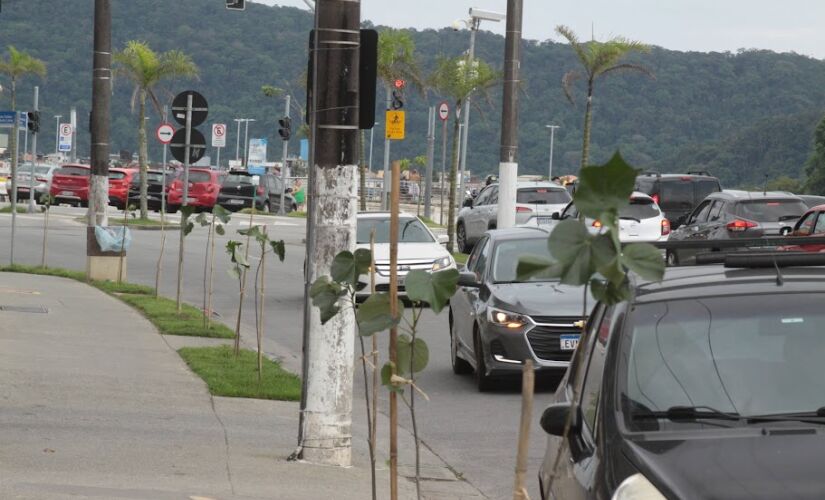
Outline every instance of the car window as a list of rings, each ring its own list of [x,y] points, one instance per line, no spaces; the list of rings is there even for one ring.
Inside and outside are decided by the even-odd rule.
[[[674,180],[670,181],[664,181],[660,183],[660,205],[667,210],[667,207],[691,207],[695,205],[694,198],[694,192],[693,183],[688,180]]]
[[[473,206],[479,206],[487,204],[487,202],[490,196],[492,191],[492,187],[487,187],[481,192],[475,200]]]
[[[714,179],[703,179],[694,179],[693,183],[695,194],[695,204],[703,200],[709,195],[715,192],[719,192],[721,189],[718,181]]]
[[[114,171],[110,170],[108,173],[108,178],[111,180],[120,180],[125,178],[127,174],[121,171]]]
[[[223,185],[232,187],[242,185],[252,185],[252,180],[253,176],[249,175],[241,174],[230,174],[226,176],[223,182]]]
[[[653,218],[661,216],[661,212],[652,199],[645,197],[638,197],[634,198],[631,198],[630,203],[619,210],[619,219],[636,219],[640,220]]]
[[[710,210],[711,200],[706,200],[696,208],[693,213],[688,220],[687,224],[691,224],[705,222],[707,219],[708,214]]]
[[[584,378],[585,372],[588,362],[586,358],[578,356],[574,353],[571,359],[571,363],[568,370],[567,390],[572,393],[575,387],[581,387]],[[603,303],[599,303],[593,310],[587,321],[587,338],[594,338],[595,325],[598,325],[600,322],[606,307]],[[585,348],[584,344],[579,344],[578,349]]]
[[[494,205],[498,203],[498,186],[491,186],[491,191],[490,196],[486,204],[489,205]]]
[[[479,281],[483,281],[489,254],[489,250],[490,246],[489,239],[486,239],[479,243],[481,247],[473,269],[471,269],[476,275],[476,276]]]
[[[517,267],[520,259],[529,256],[533,256],[547,260],[552,260],[546,235],[542,237],[506,240],[497,244],[493,253],[492,270],[492,282],[497,283],[531,282],[546,281],[558,281],[558,277],[553,277],[546,273],[542,275],[537,275],[525,280],[517,280]]]
[[[70,166],[66,166],[60,168],[56,173],[60,175],[69,176],[86,176],[90,175],[90,169],[81,167]]]
[[[745,200],[737,204],[736,214],[741,217],[760,222],[777,222],[791,220],[798,218],[807,211],[806,205],[800,200]]]
[[[720,219],[721,212],[724,204],[724,202],[720,200],[715,200],[712,205],[709,214],[709,221],[715,221]]]
[[[485,235],[473,248],[468,258],[466,265],[467,270],[475,272],[475,268],[478,260],[479,255],[483,247],[487,240]]]
[[[800,236],[806,236],[810,235],[813,231],[814,225],[816,218],[817,212],[811,212],[807,214],[799,221],[797,223],[795,231],[795,235]]]
[[[650,195],[654,194],[655,188],[655,183],[652,179],[646,178],[637,178],[636,185],[634,190]]]
[[[192,183],[204,183],[211,182],[211,175],[209,172],[197,171],[189,171],[189,181]]]
[[[818,212],[818,217],[816,223],[814,227],[813,233],[818,234],[825,233],[825,215],[823,215],[823,212]]]
[[[358,244],[366,244],[370,243],[370,239],[373,228],[375,231],[375,244],[384,244],[389,243],[390,227],[390,220],[388,216],[387,218],[361,218],[357,220],[356,240]],[[430,243],[434,241],[430,233],[419,219],[409,217],[403,218],[399,219],[399,234],[398,239],[399,243]]]
[[[573,219],[578,217],[578,211],[574,203],[572,202],[567,205],[567,206],[562,213],[560,218],[563,219],[571,218]]]
[[[607,354],[607,346],[613,326],[613,307],[606,309],[596,331],[596,337],[590,354],[590,358],[587,366],[580,404],[584,422],[590,431],[591,436],[596,436],[596,421],[604,371],[604,367]]]
[[[565,204],[569,202],[571,198],[566,189],[561,188],[539,187],[531,187],[517,189],[516,202],[526,204]]]

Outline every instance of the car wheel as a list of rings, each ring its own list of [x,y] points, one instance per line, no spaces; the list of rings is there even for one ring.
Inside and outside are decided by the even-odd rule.
[[[480,335],[476,332],[474,340],[474,345],[476,366],[474,374],[475,381],[479,392],[486,392],[490,390],[492,386],[492,380],[490,376],[486,374],[486,365],[483,351],[483,347]]]
[[[451,355],[451,363],[454,374],[461,375],[465,375],[472,372],[472,366],[465,360],[458,355],[458,346],[457,335],[454,329],[454,323],[452,317],[452,313],[450,313],[449,323],[450,327]]]
[[[458,248],[460,252],[467,254],[471,252],[472,248],[467,244],[466,231],[465,227],[463,223],[459,222],[457,226],[456,233],[456,239]]]
[[[668,251],[666,254],[666,263],[668,267],[674,267],[679,265],[679,260],[677,254],[674,252]]]

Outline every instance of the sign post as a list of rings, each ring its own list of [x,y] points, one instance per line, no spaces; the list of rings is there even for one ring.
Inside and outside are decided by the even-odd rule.
[[[442,160],[440,184],[440,205],[439,224],[443,225],[444,199],[444,182],[446,162],[447,138],[447,121],[449,117],[449,104],[445,101],[440,103],[438,111],[442,124]]]

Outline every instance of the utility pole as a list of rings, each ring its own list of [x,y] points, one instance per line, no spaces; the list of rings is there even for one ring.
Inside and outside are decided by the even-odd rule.
[[[168,145],[164,144],[162,146],[163,151],[162,154],[162,183],[161,206],[161,221],[164,222],[166,211],[166,198],[167,194],[166,185],[167,163],[167,153]],[[164,104],[162,114],[163,116],[162,123],[166,124],[168,117],[168,106]]]
[[[237,123],[236,145],[236,153],[235,162],[239,161],[240,133],[240,129],[241,123],[244,119],[237,119],[237,118],[233,120]]]
[[[440,189],[440,205],[439,224],[443,226],[444,224],[444,184],[446,167],[447,149],[447,120],[442,120],[442,157],[441,166]]]
[[[518,170],[517,156],[518,150],[518,97],[520,77],[520,55],[522,20],[522,0],[508,0],[507,5],[503,101],[501,128],[501,138],[499,176],[499,197],[497,221],[497,227],[501,229],[515,226],[515,206]]]
[[[282,184],[280,197],[279,212],[280,215],[286,215],[285,204],[286,176],[288,149],[289,140],[288,135],[283,140],[282,163],[281,170],[281,184]],[[290,118],[290,112],[291,96],[287,93],[285,97],[285,121],[288,122]]]
[[[70,159],[72,163],[77,163],[77,147],[78,149],[77,140],[77,113],[75,107],[71,107],[70,112],[70,123],[72,127],[72,145],[71,150]],[[107,4],[107,11],[108,9],[108,2]],[[97,10],[97,3],[95,7]],[[108,161],[108,157],[106,160]],[[107,135],[108,138],[108,132]]]
[[[36,208],[35,191],[35,168],[37,156],[37,138],[39,130],[34,129],[32,135],[32,161],[30,175],[29,196],[28,213],[34,213]],[[33,110],[35,115],[39,115],[39,85],[34,87]],[[39,128],[39,116],[35,119],[38,121],[37,127]]]
[[[343,250],[353,251],[355,246],[355,218],[357,211],[357,188],[359,115],[360,0],[318,0],[316,4],[314,45],[311,49],[314,59],[311,120],[313,161],[310,167],[308,238],[307,243],[307,284],[319,276],[328,274],[335,254]],[[305,388],[301,409],[301,430],[298,456],[311,463],[344,466],[351,465],[352,445],[352,394],[355,332],[354,314],[350,308],[344,308],[333,318],[322,326],[318,310],[311,307],[310,298],[305,294],[305,306],[310,308],[305,326]]]
[[[550,150],[549,157],[548,176],[548,180],[552,180],[553,176],[553,161],[554,139],[554,135],[555,129],[561,128],[560,126],[554,125],[545,125],[550,131]]]
[[[464,200],[465,184],[464,180],[465,176],[467,147],[468,138],[471,94],[468,94],[464,100],[461,112],[463,123],[463,128],[460,141],[459,176],[458,188],[461,195],[458,199],[460,208]],[[467,59],[465,65],[465,75],[473,75],[474,55],[476,34],[481,20],[472,16],[470,31],[470,45],[467,54]]]
[[[62,115],[53,115],[56,120],[56,124],[55,145],[55,154],[58,155],[59,153],[59,130],[60,118],[62,118]]]
[[[389,210],[389,195],[391,186],[390,177],[390,156],[391,140],[386,137],[386,122],[385,125],[385,131],[384,158],[383,171],[382,194],[382,210]],[[390,110],[392,98],[391,89],[385,82],[386,94],[386,110]]]
[[[245,123],[244,143],[244,154],[243,167],[248,170],[248,154],[249,144],[248,137],[249,121],[257,121],[254,119],[248,118],[244,119]]]
[[[431,220],[432,175],[434,158],[435,136],[435,126],[436,110],[434,106],[430,106],[429,111],[427,142],[427,162],[425,171],[426,173],[424,193],[424,216]]]

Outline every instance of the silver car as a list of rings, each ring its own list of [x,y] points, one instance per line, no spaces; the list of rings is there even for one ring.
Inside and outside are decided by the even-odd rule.
[[[475,199],[465,201],[464,205],[458,215],[456,229],[458,249],[464,253],[469,253],[477,241],[490,229],[495,229],[497,225],[499,184],[491,184],[481,191]],[[516,200],[516,225],[525,224],[530,218],[545,219],[549,223],[553,213],[562,211],[571,199],[569,192],[564,187],[552,182],[518,182]]]
[[[40,201],[41,196],[49,194],[53,172],[59,167],[56,165],[38,164],[33,166],[29,164],[18,165],[17,178],[17,200],[29,200],[29,195],[30,187],[32,183],[31,179],[32,175],[32,167],[34,170],[34,180],[35,200]],[[8,178],[5,182],[6,191],[9,197],[11,196],[11,178]]]

